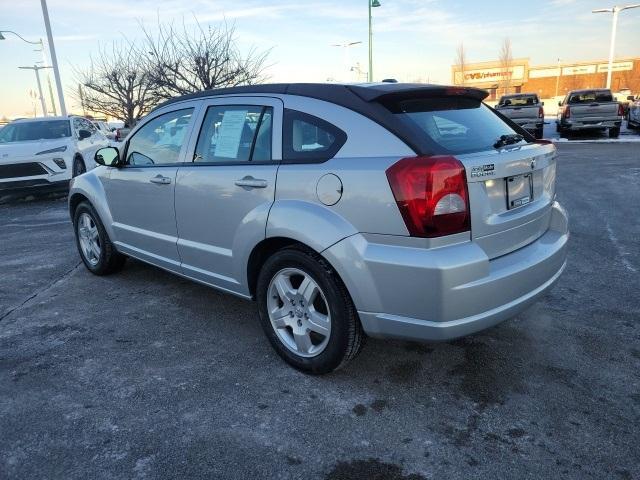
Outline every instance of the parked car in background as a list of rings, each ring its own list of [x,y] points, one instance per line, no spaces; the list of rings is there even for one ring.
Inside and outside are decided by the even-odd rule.
[[[259,320],[276,352],[294,367],[318,374],[338,369],[358,353],[365,335],[420,340],[447,340],[483,330],[517,314],[551,287],[565,267],[568,228],[566,212],[556,200],[556,148],[549,142],[535,141],[518,133],[483,101],[488,92],[471,88],[388,83],[359,85],[321,84],[284,84],[249,86],[201,92],[166,102],[141,120],[121,147],[98,150],[95,161],[103,166],[73,180],[68,201],[78,249],[85,266],[97,276],[120,270],[127,255],[244,298],[257,300]]]
[[[502,114],[532,134],[537,139],[543,138],[544,122],[544,102],[541,102],[537,94],[523,93],[518,94],[504,95],[500,99],[495,108]]]
[[[96,151],[108,145],[108,140],[100,133],[92,122],[82,117],[72,116],[68,117],[45,117],[16,120],[6,125],[0,132],[0,190],[6,191],[11,190],[49,189],[66,188],[70,178],[81,174],[95,167],[94,156]]]
[[[115,130],[114,139],[116,142],[122,142],[130,132],[131,128],[124,126],[125,127],[118,128]]]
[[[629,106],[629,110],[627,120],[627,129],[640,129],[640,95],[635,98],[631,96],[627,98],[630,101]]]
[[[622,104],[616,101],[610,89],[587,89],[570,91],[559,105],[556,122],[558,131],[561,135],[571,132],[597,129],[604,130],[608,129],[609,137],[614,138],[619,136],[621,126],[624,113]]]
[[[110,140],[114,140],[115,138],[115,129],[111,128],[105,121],[99,121],[93,120],[92,122],[95,126],[106,138]]]

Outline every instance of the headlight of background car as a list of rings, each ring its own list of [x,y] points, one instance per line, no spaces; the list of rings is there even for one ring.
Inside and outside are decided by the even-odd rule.
[[[53,153],[65,152],[67,150],[67,146],[65,145],[66,146],[62,146],[47,150],[36,153],[36,155],[52,154]]]

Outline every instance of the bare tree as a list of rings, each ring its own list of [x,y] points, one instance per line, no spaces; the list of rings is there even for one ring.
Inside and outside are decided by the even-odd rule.
[[[121,120],[132,127],[141,117],[158,104],[161,99],[154,90],[149,74],[140,64],[138,50],[131,42],[121,41],[112,44],[110,49],[100,49],[95,57],[92,57],[90,67],[84,71],[76,70],[77,80],[81,87],[71,94],[88,110]]]
[[[461,42],[456,49],[456,53],[455,64],[457,68],[460,73],[461,82],[460,83],[461,85],[465,85],[465,68],[467,63],[466,60],[466,53],[463,42]]]
[[[507,94],[511,83],[512,68],[513,60],[511,40],[509,38],[505,38],[502,43],[499,54],[499,58],[500,66],[502,73],[502,81],[504,92],[502,93]]]
[[[166,98],[209,89],[261,83],[266,79],[264,72],[269,51],[261,51],[251,48],[243,53],[238,46],[234,27],[224,23],[217,26],[203,26],[196,22],[195,26],[189,30],[183,21],[182,28],[176,28],[173,24],[165,25],[158,24],[158,31],[155,35],[142,27],[145,37],[144,47],[138,50],[139,60],[149,73],[151,82],[159,96]]]

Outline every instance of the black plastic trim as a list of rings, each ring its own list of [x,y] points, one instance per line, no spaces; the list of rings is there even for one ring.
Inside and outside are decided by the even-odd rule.
[[[299,111],[285,108],[284,113],[283,130],[282,149],[283,163],[287,164],[296,163],[323,163],[334,157],[346,142],[348,138],[346,132],[334,125],[318,117]],[[329,132],[335,137],[335,141],[328,149],[321,152],[314,151],[310,152],[298,152],[293,149],[293,124],[294,120],[300,120],[318,127]]]

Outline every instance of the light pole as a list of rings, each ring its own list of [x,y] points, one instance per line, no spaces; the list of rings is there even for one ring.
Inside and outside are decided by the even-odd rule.
[[[562,73],[561,60],[559,57],[557,60],[558,70],[558,74],[556,78],[555,95],[555,97],[554,98],[558,96],[559,85],[560,79]]]
[[[592,10],[592,13],[613,13],[613,19],[610,46],[608,66],[606,89],[611,89],[611,83],[613,64],[617,26],[618,16],[620,12],[629,9],[640,7],[640,4],[631,4],[633,5],[619,6],[615,6],[611,8]]]
[[[369,29],[368,32],[368,61],[369,65],[368,72],[368,81],[371,82],[373,81],[373,66],[372,43],[372,8],[381,7],[379,0],[367,0],[368,4],[368,25]]]
[[[43,113],[43,116],[47,116],[47,110],[45,100],[43,95],[41,83],[39,74],[39,70],[48,68],[52,67],[41,66],[35,65],[31,67],[30,66],[20,67],[17,68],[22,69],[34,70],[36,77],[40,101]]]
[[[40,50],[34,50],[42,52],[42,62],[44,67],[51,68],[47,66],[47,62],[45,50],[43,41],[44,40],[40,39],[36,42],[27,40],[16,32],[7,30],[3,30],[5,31],[0,31],[0,41],[6,39],[2,33],[10,33],[16,36],[21,40],[26,43],[35,45],[39,45]],[[57,113],[49,76],[47,76],[47,80],[49,91],[50,99],[54,115]],[[47,112],[45,110],[44,115],[47,116]]]
[[[49,50],[56,83],[57,90],[61,113],[62,117],[67,115],[62,86],[53,39],[49,18],[46,0],[41,0],[41,3],[44,21],[47,34]]]
[[[330,46],[336,47],[340,47],[344,49],[343,61],[344,65],[344,70],[347,72],[350,72],[350,60],[349,49],[355,45],[362,44],[362,41],[357,41],[353,42],[348,42],[340,44],[333,44]],[[349,76],[348,73],[345,74]]]

